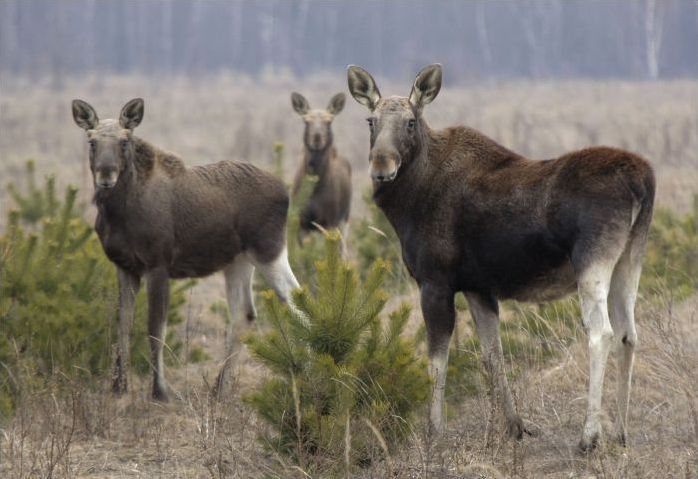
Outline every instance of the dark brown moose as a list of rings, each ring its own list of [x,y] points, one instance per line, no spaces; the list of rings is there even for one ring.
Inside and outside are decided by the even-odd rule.
[[[500,300],[547,301],[577,291],[581,300],[582,322],[589,336],[590,376],[587,414],[580,445],[581,450],[594,449],[601,437],[601,399],[606,361],[610,348],[619,350],[616,427],[617,439],[624,444],[635,345],[637,341],[634,312],[643,255],[653,208],[655,180],[652,168],[644,159],[626,151],[605,147],[589,148],[546,161],[531,161],[509,150],[475,130],[461,126],[432,131],[422,116],[423,108],[438,96],[443,72],[440,65],[429,65],[418,74],[408,97],[382,97],[371,74],[357,66],[348,67],[348,87],[355,99],[369,109],[370,149],[369,160],[376,204],[383,210],[400,238],[404,262],[420,288],[422,309],[427,328],[430,370],[435,382],[429,421],[435,433],[444,427],[442,410],[450,339],[454,325],[454,293],[465,293],[481,344],[484,362],[506,417],[509,434],[520,439],[526,430],[515,408],[504,370],[499,328],[498,304]]]
[[[177,156],[166,152],[135,136],[132,130],[141,123],[144,112],[143,99],[133,99],[123,107],[119,120],[99,120],[96,111],[84,101],[74,99],[72,107],[75,122],[87,132],[90,165],[95,185],[94,200],[98,210],[95,228],[107,257],[117,266],[119,290],[119,323],[113,386],[115,393],[126,392],[129,361],[129,335],[134,316],[134,303],[142,278],[146,279],[148,300],[148,330],[154,374],[152,396],[159,400],[168,400],[163,368],[163,345],[169,299],[169,279],[203,277],[220,270],[224,273],[231,318],[226,335],[226,359],[218,378],[219,392],[230,383],[230,362],[237,344],[235,330],[255,317],[251,286],[254,269],[258,268],[283,300],[298,284],[288,264],[285,239],[285,227],[289,198],[282,181],[250,164],[229,161],[189,168]]]
[[[335,116],[342,111],[345,103],[345,96],[342,92],[334,95],[325,110],[311,109],[308,102],[301,94],[293,92],[291,97],[294,110],[300,115],[305,123],[303,160],[297,171],[293,188],[293,195],[298,193],[305,175],[318,175],[318,180],[308,201],[301,212],[300,218],[299,241],[307,233],[316,229],[316,224],[325,229],[338,228],[342,234],[344,246],[346,238],[346,228],[350,212],[351,196],[351,166],[347,160],[339,156],[336,149],[331,126]]]

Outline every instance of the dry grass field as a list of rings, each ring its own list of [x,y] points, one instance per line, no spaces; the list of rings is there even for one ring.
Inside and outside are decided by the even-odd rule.
[[[124,103],[137,95],[145,99],[145,118],[136,133],[162,147],[177,153],[192,165],[228,159],[243,160],[270,166],[274,142],[283,142],[287,149],[286,178],[290,180],[302,149],[302,122],[291,108],[290,93],[297,90],[305,95],[313,108],[324,108],[334,93],[347,90],[344,72],[300,81],[290,77],[254,79],[223,74],[199,79],[180,77],[165,79],[135,76],[89,77],[63,80],[60,84],[37,84],[14,78],[4,78],[0,100],[0,183],[4,185],[22,172],[26,158],[35,158],[39,172],[55,172],[61,181],[79,185],[86,199],[91,191],[84,135],[71,119],[70,100],[78,97],[91,103],[102,118],[116,117]],[[552,82],[521,82],[451,87],[447,82],[437,100],[426,109],[426,117],[433,129],[461,123],[479,130],[513,150],[538,160],[555,157],[569,151],[595,144],[626,148],[647,157],[658,171],[658,203],[682,211],[688,210],[698,177],[698,82],[690,80],[648,83],[564,81]],[[349,97],[344,111],[333,122],[337,148],[353,163],[355,191],[361,191],[369,185],[367,170],[368,133],[364,108]],[[377,78],[384,95],[409,94],[410,82],[392,84]],[[360,207],[361,195],[355,195],[355,206]]]
[[[418,421],[406,445],[368,468],[356,470],[350,477],[383,478],[698,478],[698,296],[677,304],[668,292],[661,302],[638,301],[637,315],[639,338],[630,411],[629,445],[626,449],[609,442],[599,451],[583,456],[576,449],[584,418],[588,373],[586,343],[582,340],[561,348],[556,359],[522,369],[511,381],[521,415],[538,434],[518,442],[506,439],[498,411],[492,411],[486,388],[449,409],[447,433],[437,440],[428,439],[425,420]],[[256,437],[265,426],[240,399],[267,374],[244,350],[240,354],[235,394],[221,402],[210,400],[211,387],[223,356],[224,324],[209,306],[223,298],[222,278],[203,279],[188,294],[184,323],[177,326],[187,348],[201,345],[212,359],[168,368],[167,375],[177,398],[165,405],[149,401],[148,379],[132,374],[130,393],[118,399],[111,396],[107,377],[96,379],[92,389],[62,376],[25,396],[12,418],[0,418],[0,477],[17,478],[49,477],[303,478],[312,476],[260,445]],[[27,157],[35,159],[39,174],[56,173],[59,184],[78,184],[82,201],[89,202],[92,190],[83,132],[73,123],[69,100],[79,97],[91,103],[102,118],[115,117],[124,102],[139,95],[146,100],[146,114],[137,134],[183,157],[190,165],[229,159],[243,159],[272,169],[273,144],[280,141],[287,148],[283,175],[290,181],[301,151],[302,124],[290,106],[290,91],[300,91],[314,107],[324,107],[333,93],[346,90],[343,72],[300,82],[287,77],[256,80],[224,74],[203,79],[127,77],[69,79],[59,84],[40,84],[4,77],[0,102],[0,232],[9,204],[4,185],[21,177]],[[480,130],[508,147],[534,158],[551,158],[573,149],[600,144],[627,148],[648,158],[656,168],[658,183],[657,203],[681,213],[689,210],[698,187],[698,81],[650,83],[564,81],[545,83],[518,82],[467,86],[446,86],[425,114],[433,128],[460,122]],[[345,111],[336,118],[334,130],[337,147],[354,165],[354,219],[365,213],[360,193],[370,185],[366,174],[368,133],[362,108],[348,97]],[[615,364],[611,357],[604,396],[607,419],[604,430],[611,431],[615,400]],[[387,311],[405,300],[418,307],[418,295],[414,287],[389,301]],[[384,94],[407,94],[410,85],[380,82]],[[409,327],[415,332],[421,322],[421,315],[413,311]],[[469,314],[460,312],[459,328],[469,329]]]

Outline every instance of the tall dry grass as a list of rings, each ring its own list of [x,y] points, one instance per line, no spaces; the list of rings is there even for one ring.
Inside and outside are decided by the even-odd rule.
[[[511,382],[520,412],[539,436],[519,442],[507,440],[499,411],[493,410],[485,387],[450,409],[447,433],[437,441],[426,434],[426,422],[417,422],[406,446],[362,472],[360,477],[433,478],[698,478],[698,375],[694,367],[698,362],[697,297],[677,306],[669,295],[660,303],[639,302],[637,318],[640,338],[630,410],[629,445],[625,450],[610,443],[601,451],[584,457],[575,451],[585,414],[588,367],[585,341],[557,343],[557,357],[546,363],[532,355],[527,367],[511,364],[517,371]],[[266,372],[241,351],[234,394],[220,403],[210,400],[210,388],[223,354],[223,322],[208,306],[223,296],[220,278],[202,281],[189,293],[183,347],[204,346],[212,359],[167,370],[177,399],[166,406],[149,401],[147,379],[135,378],[128,396],[116,399],[110,394],[108,380],[96,380],[92,387],[57,378],[43,389],[29,392],[12,418],[0,422],[0,478],[54,477],[305,478],[307,474],[256,441],[264,427],[241,402],[241,393],[250,390]],[[260,81],[224,74],[201,79],[124,77],[66,79],[60,90],[14,78],[4,78],[0,100],[0,185],[22,176],[25,158],[36,158],[38,172],[57,172],[59,183],[77,183],[86,202],[92,195],[83,134],[71,121],[70,100],[77,97],[91,102],[102,117],[114,117],[127,100],[138,95],[146,99],[146,119],[138,131],[142,137],[179,154],[191,165],[226,159],[245,159],[272,169],[273,142],[284,142],[291,161],[285,161],[285,177],[289,178],[301,151],[302,124],[290,107],[290,91],[304,92],[313,105],[324,106],[334,92],[345,90],[344,72],[300,82],[290,78],[264,78]],[[481,130],[512,149],[536,158],[548,158],[587,145],[604,144],[632,149],[651,160],[659,175],[658,202],[679,211],[689,210],[698,182],[698,80],[656,83],[597,82],[515,83],[446,87],[425,115],[434,128],[460,122]],[[368,137],[363,108],[349,100],[345,111],[335,121],[336,144],[355,166],[354,187],[360,193],[368,184],[365,172]],[[615,368],[611,357],[604,396],[606,432],[614,430]],[[408,93],[410,78],[400,84],[378,81],[384,94]],[[362,215],[361,194],[355,194],[355,216]],[[459,321],[463,331],[470,322],[467,312],[461,311]],[[405,298],[416,305],[418,297],[411,290]],[[422,322],[416,311],[411,324]],[[6,209],[4,189],[0,200]]]
[[[694,369],[698,361],[698,333],[695,326],[698,297],[677,306],[667,297],[666,301],[638,304],[639,340],[630,412],[628,447],[622,448],[609,441],[600,451],[584,456],[576,448],[585,413],[588,357],[584,340],[560,347],[558,359],[522,371],[513,378],[512,386],[519,411],[538,436],[518,442],[507,438],[501,412],[492,408],[486,387],[451,409],[446,434],[437,440],[428,436],[426,422],[417,422],[406,445],[350,477],[373,478],[381,477],[458,479],[473,478],[698,478],[698,444],[696,406],[698,386]],[[76,477],[115,478],[120,477],[307,478],[306,471],[256,441],[265,427],[242,403],[241,393],[250,389],[266,373],[243,352],[240,360],[235,393],[221,402],[214,401],[210,386],[217,367],[213,363],[183,365],[171,370],[170,379],[178,399],[165,405],[149,401],[147,379],[136,379],[127,397],[115,398],[110,394],[108,381],[92,389],[59,378],[51,385],[28,396],[11,421],[0,425],[0,477],[17,478],[43,477],[70,478]],[[616,364],[611,355],[605,389],[605,432],[613,431]],[[461,311],[459,321],[470,322],[468,314]],[[388,447],[376,436],[376,448]]]
[[[287,77],[266,77],[259,80],[225,73],[202,78],[125,76],[66,78],[58,90],[48,83],[30,83],[20,78],[4,78],[0,103],[0,185],[20,175],[26,158],[36,158],[39,171],[59,171],[59,180],[78,184],[87,198],[91,190],[84,135],[73,123],[69,102],[74,98],[81,98],[93,104],[102,118],[116,117],[126,100],[140,95],[146,102],[146,118],[136,133],[160,146],[181,155],[191,165],[227,159],[241,159],[272,168],[273,143],[283,142],[292,161],[285,162],[285,176],[290,179],[301,153],[302,123],[290,106],[290,91],[304,92],[313,107],[324,107],[334,93],[347,90],[344,71],[303,80]],[[446,85],[435,102],[426,109],[426,117],[432,127],[438,128],[460,123],[476,128],[509,148],[533,158],[552,158],[570,150],[598,144],[627,148],[648,158],[659,172],[658,201],[679,211],[688,211],[698,175],[698,80],[684,80],[648,83],[572,81],[558,82],[514,82],[497,84],[452,86]],[[346,107],[333,123],[337,147],[354,165],[354,185],[359,193],[369,184],[366,171],[368,139],[364,108],[349,98]],[[382,93],[407,95],[412,78],[399,82],[379,81]],[[361,209],[361,194],[354,194],[356,212]]]

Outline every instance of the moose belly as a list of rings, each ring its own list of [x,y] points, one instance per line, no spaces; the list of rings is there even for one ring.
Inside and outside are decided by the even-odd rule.
[[[186,248],[174,248],[173,253],[172,260],[169,267],[169,276],[172,278],[189,278],[204,277],[212,274],[222,269],[233,261],[236,256],[242,251],[238,241],[228,235],[227,241],[220,241],[215,238],[208,238],[212,241],[209,242],[202,239],[203,244],[198,244],[194,247]]]
[[[574,291],[576,287],[576,279],[570,258],[571,250],[568,242],[561,241],[546,232],[530,231],[518,235],[511,233],[499,238],[488,238],[478,252],[478,262],[482,273],[489,281],[488,289],[501,299],[514,299],[520,301],[540,302],[560,298]]]
[[[576,279],[572,265],[569,261],[565,261],[558,267],[539,272],[534,276],[527,278],[527,281],[522,281],[517,284],[508,284],[506,288],[502,288],[499,292],[500,299],[512,299],[524,302],[542,302],[549,301],[561,298],[576,291]]]

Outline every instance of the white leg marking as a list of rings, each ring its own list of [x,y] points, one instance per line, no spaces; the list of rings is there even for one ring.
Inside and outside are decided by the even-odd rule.
[[[246,321],[253,321],[256,317],[256,309],[254,303],[253,283],[254,267],[250,262],[250,268],[249,275],[243,275],[243,307]]]
[[[348,250],[347,246],[349,230],[348,232],[348,222],[344,221],[339,224],[338,229],[340,233],[341,239],[341,248],[342,258],[346,259]]]
[[[291,301],[291,291],[299,287],[299,284],[292,271],[289,263],[287,250],[285,247],[276,259],[268,263],[262,263],[255,261],[255,265],[266,280],[271,286],[282,301]]]
[[[167,391],[168,387],[165,379],[164,372],[164,346],[165,340],[167,336],[167,324],[165,323],[162,327],[162,338],[157,354],[157,368],[156,373],[159,386],[162,391]]]
[[[525,430],[521,419],[516,410],[506,375],[499,327],[499,318],[497,312],[483,302],[479,296],[471,293],[466,294],[481,345],[482,356],[494,390],[492,400],[495,404],[498,398],[507,422],[507,431],[510,436],[521,439]]]
[[[637,343],[637,334],[635,326],[634,309],[641,270],[641,261],[637,259],[633,261],[631,253],[625,252],[616,266],[612,278],[609,296],[610,310],[610,319],[614,331],[616,346],[618,350],[618,363],[619,367],[617,389],[617,409],[616,426],[617,438],[621,444],[625,444],[627,431],[627,418],[634,360],[634,350]]]
[[[128,382],[127,378],[130,370],[130,335],[135,313],[135,299],[140,287],[140,278],[132,275],[117,267],[117,274],[119,286],[119,309],[118,313],[119,317],[118,336],[113,383],[113,390],[118,394],[126,392]]]
[[[430,422],[433,432],[437,434],[442,434],[444,427],[444,397],[446,381],[449,351],[447,342],[446,346],[430,352],[430,358],[429,371],[433,381],[432,399],[430,413]]]
[[[239,329],[248,324],[247,317],[250,311],[254,311],[254,307],[251,288],[251,283],[254,267],[245,254],[240,254],[223,271],[225,279],[226,295],[230,316],[226,331],[225,344],[226,356],[218,378],[218,386],[219,392],[223,392],[230,385],[233,359],[239,349]]]
[[[603,266],[589,269],[583,274],[578,283],[583,323],[589,334],[589,343],[590,365],[588,402],[587,415],[583,432],[582,441],[580,445],[583,450],[595,447],[601,437],[601,427],[600,418],[605,368],[609,350],[612,343],[613,333],[609,319],[607,301],[611,272],[611,268]]]

